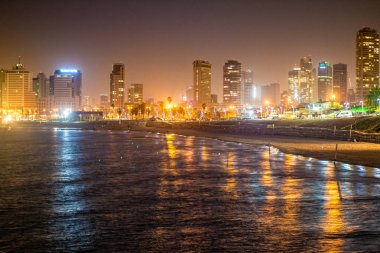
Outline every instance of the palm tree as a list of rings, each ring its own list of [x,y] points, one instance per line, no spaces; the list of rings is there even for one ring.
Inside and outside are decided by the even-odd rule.
[[[375,87],[370,90],[368,96],[367,94],[366,99],[367,101],[369,106],[373,106],[376,107],[378,102],[378,100],[380,97],[380,87]]]

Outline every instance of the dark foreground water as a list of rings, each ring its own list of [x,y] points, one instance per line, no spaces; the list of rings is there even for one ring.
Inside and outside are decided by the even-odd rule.
[[[0,132],[0,252],[28,252],[45,251],[56,252],[79,251],[171,252],[184,251],[234,252],[281,251],[291,252],[310,251],[380,251],[380,169],[338,163],[336,169],[332,162],[281,153],[273,148],[270,155],[267,147],[236,144],[207,139],[164,134],[125,132],[31,129],[24,128]],[[337,179],[340,183],[343,200],[340,200]]]

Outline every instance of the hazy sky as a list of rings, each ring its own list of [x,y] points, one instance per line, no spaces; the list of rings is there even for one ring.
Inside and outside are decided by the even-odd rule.
[[[54,69],[63,67],[78,68],[83,72],[83,94],[98,98],[101,93],[109,94],[109,75],[114,62],[123,62],[126,66],[126,83],[144,83],[144,98],[164,99],[170,95],[176,100],[192,82],[192,63],[196,58],[210,61],[212,65],[212,92],[218,94],[218,100],[221,101],[222,87],[222,66],[227,59],[239,60],[245,68],[253,68],[255,83],[264,84],[279,82],[283,89],[287,89],[287,71],[299,63],[300,58],[305,55],[311,55],[315,65],[322,60],[347,63],[352,84],[355,85],[354,73],[355,67],[355,38],[357,30],[367,25],[380,31],[380,0],[228,0],[138,0],[134,1],[122,0],[45,0],[1,0],[0,29],[0,67],[8,69],[17,62],[17,57],[21,56],[25,67],[34,73],[42,71],[49,75],[53,73]]]

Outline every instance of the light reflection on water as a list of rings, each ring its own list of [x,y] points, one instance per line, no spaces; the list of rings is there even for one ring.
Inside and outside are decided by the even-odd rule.
[[[38,130],[15,130],[4,138],[0,151],[0,251],[14,250],[19,251],[75,251],[82,250],[117,251],[275,251],[366,251],[379,249],[380,205],[379,169],[345,164],[325,161],[283,153],[274,147],[255,146],[223,142],[216,140],[165,134],[102,131]],[[337,179],[340,183],[343,199],[339,198]]]

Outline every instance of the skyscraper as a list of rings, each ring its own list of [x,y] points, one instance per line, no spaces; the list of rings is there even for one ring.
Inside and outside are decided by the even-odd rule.
[[[108,95],[104,94],[101,94],[100,97],[100,107],[103,109],[109,108],[109,99]]]
[[[241,105],[241,85],[242,81],[241,64],[240,62],[233,60],[229,60],[224,64],[223,69],[223,102],[225,106],[234,106],[239,108]]]
[[[333,95],[334,95],[336,99],[335,100],[342,103],[347,101],[347,65],[345,64],[339,63],[333,65]]]
[[[4,91],[2,90],[5,89],[5,81],[5,77],[6,71],[4,69],[0,69],[0,108],[4,107],[3,106],[2,100],[3,100],[2,96],[3,92],[5,93],[5,90]]]
[[[51,109],[51,104],[50,87],[49,80],[44,73],[40,73],[34,78],[33,79],[33,90],[36,94],[37,98],[37,106],[39,114],[43,113],[47,113],[52,110]]]
[[[217,105],[218,103],[218,99],[217,94],[211,94],[211,104],[213,105]]]
[[[110,99],[111,107],[118,108],[122,109],[124,107],[125,95],[125,69],[124,64],[120,63],[116,63],[118,64],[113,64],[113,69],[110,75]]]
[[[243,85],[242,92],[243,92],[242,99],[242,104],[245,105],[253,105],[254,103],[254,98],[255,100],[254,93],[253,74],[252,70],[248,69],[244,71],[242,71],[242,81]]]
[[[299,102],[304,103],[309,103],[313,101],[314,93],[316,92],[315,89],[315,84],[314,86],[315,81],[313,65],[312,60],[310,56],[305,56],[300,59],[300,72],[299,93]]]
[[[61,113],[68,110],[75,111],[81,110],[81,106],[82,82],[82,75],[80,71],[76,69],[57,69],[54,74],[50,79],[50,84],[53,95],[53,109],[57,110]]]
[[[30,114],[35,112],[37,108],[36,101],[36,96],[33,91],[32,78],[31,73],[25,69],[23,65],[19,62],[10,70],[3,70],[1,78],[3,83],[2,92],[2,105],[3,109],[13,110],[18,111],[22,114]]]
[[[143,84],[131,84],[128,90],[128,103],[135,104],[141,104],[143,101]]]
[[[196,106],[200,106],[204,103],[206,104],[210,104],[211,102],[211,64],[207,61],[199,60],[197,60],[193,62],[193,99],[194,103]]]
[[[300,75],[301,69],[299,68],[294,68],[288,72],[288,84],[289,96],[294,103],[300,103],[300,94],[299,96],[300,90]]]
[[[365,27],[357,32],[356,41],[356,83],[357,99],[364,101],[370,90],[375,87],[379,87],[379,35],[376,30],[372,29],[368,27]]]
[[[331,97],[333,94],[332,72],[332,68],[330,63],[324,61],[319,63],[318,70],[318,100],[325,101],[330,101]]]

